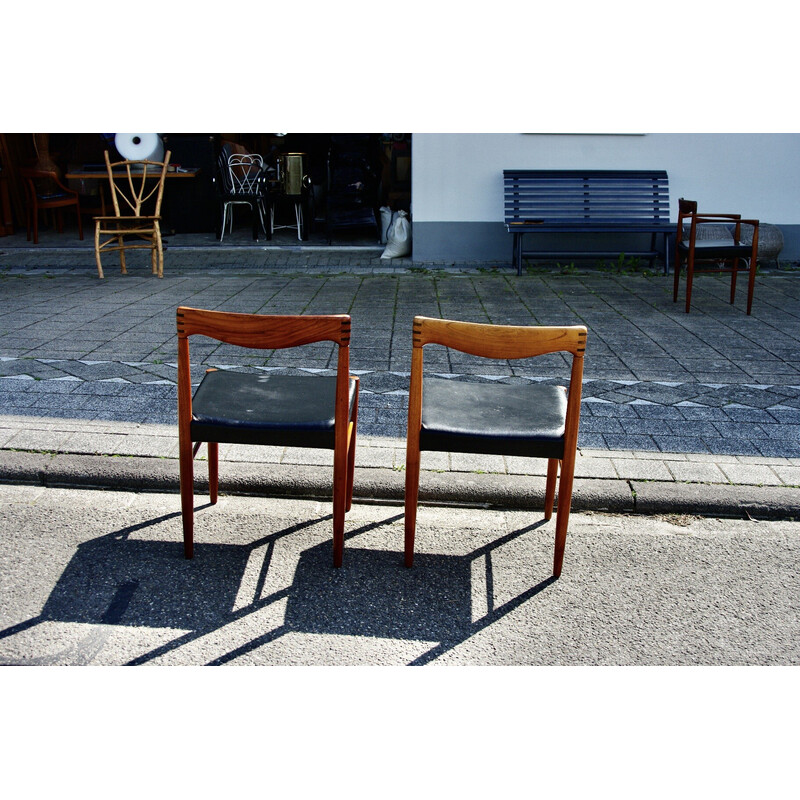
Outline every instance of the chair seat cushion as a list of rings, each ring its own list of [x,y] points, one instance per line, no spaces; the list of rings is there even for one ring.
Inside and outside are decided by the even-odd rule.
[[[336,376],[290,376],[244,373],[218,370],[206,373],[193,398],[192,410],[191,437],[193,441],[266,444],[334,449]],[[352,417],[356,381],[350,378],[350,419]]]
[[[752,244],[735,244],[732,239],[724,240],[705,239],[705,240],[695,240],[695,257],[700,259],[717,257],[721,258],[737,256],[742,257],[749,257],[752,253]],[[689,243],[686,241],[681,241],[678,245],[679,251],[683,254],[688,254],[689,250]]]
[[[421,450],[519,455],[561,459],[563,455],[567,397],[565,387],[537,384],[519,384],[513,385],[469,383],[426,376],[424,380],[420,444]]]

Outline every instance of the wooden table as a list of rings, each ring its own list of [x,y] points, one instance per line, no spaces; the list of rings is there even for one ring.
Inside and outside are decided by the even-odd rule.
[[[99,192],[102,211],[102,215],[107,215],[106,199],[105,194],[108,177],[107,169],[90,170],[84,169],[68,171],[64,176],[67,180],[96,180],[101,181],[99,186],[100,192]],[[178,179],[194,179],[199,173],[201,168],[182,168],[181,171],[168,171],[165,177],[167,180]],[[148,171],[147,178],[157,178],[160,173],[156,172],[151,173]],[[114,177],[126,177],[127,173],[114,171]]]

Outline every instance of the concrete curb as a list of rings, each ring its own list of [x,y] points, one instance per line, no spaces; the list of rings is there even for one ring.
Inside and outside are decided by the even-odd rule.
[[[726,517],[744,517],[790,520],[800,518],[800,489],[785,487],[575,478],[572,508],[576,511],[598,511],[652,515],[668,513]],[[0,482],[54,487],[87,488],[177,493],[179,489],[178,460],[168,458],[103,456],[3,451]],[[542,509],[544,498],[544,481],[541,477],[422,471],[419,501],[434,504],[456,504],[484,508]],[[220,486],[221,493],[280,497],[331,498],[331,467],[303,465],[280,466],[227,461],[221,465]],[[356,501],[402,503],[404,495],[404,473],[388,468],[356,468],[354,495]],[[196,493],[207,491],[207,474],[201,462],[195,468]]]

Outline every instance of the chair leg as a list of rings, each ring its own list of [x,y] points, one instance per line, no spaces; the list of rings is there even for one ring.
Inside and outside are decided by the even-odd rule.
[[[117,241],[119,249],[120,262],[122,274],[127,274],[126,262],[124,244],[124,237],[121,235],[117,236]]]
[[[99,279],[104,279],[104,275],[101,261],[100,246],[100,223],[97,221],[95,231],[95,253]]]
[[[575,457],[573,453],[571,457],[565,455],[561,465],[561,477],[559,482],[555,542],[553,576],[557,578],[561,575],[571,503]]]
[[[222,219],[220,227],[217,237],[221,243],[224,238],[225,228],[227,217],[227,212],[228,208],[227,205],[223,205],[222,210]]]
[[[421,457],[418,438],[410,437],[407,444],[406,467],[405,498],[405,507],[404,511],[405,523],[404,564],[409,568],[413,566],[416,522],[418,499],[420,464]]]
[[[191,440],[187,437],[181,437],[179,445],[179,462],[182,520],[184,541],[184,554],[186,559],[193,559],[193,505],[194,501],[193,480],[193,450]]]
[[[82,221],[79,203],[76,207],[76,211],[77,221],[79,233],[79,240],[84,240]]]
[[[686,264],[686,294],[685,313],[690,313],[690,305],[693,281],[694,260],[692,256],[688,256]]]
[[[218,499],[219,467],[219,443],[215,442],[207,442],[208,456],[209,480],[209,489],[210,503],[213,505],[217,503]]]
[[[559,459],[548,459],[548,466],[546,482],[546,487],[544,507],[544,516],[545,520],[550,520],[552,516],[555,496],[556,482],[558,473]]]
[[[757,259],[751,259],[749,266],[748,292],[747,301],[747,315],[751,314],[752,303],[753,299],[755,281],[757,266]]]
[[[154,227],[154,234],[157,250],[157,275],[159,278],[163,278],[163,241],[161,235],[159,222],[155,222]]]
[[[356,380],[355,396],[348,450],[347,471],[347,490],[345,511],[349,511],[352,506],[352,501],[354,481],[354,473],[356,442],[358,409],[359,387],[359,379]]]
[[[346,449],[334,450],[333,501],[333,557],[334,567],[341,567],[343,559],[344,537],[344,522],[346,507],[348,454]]]
[[[732,265],[731,287],[730,296],[730,304],[734,304],[737,278],[737,274],[739,267],[739,258],[734,258]]]

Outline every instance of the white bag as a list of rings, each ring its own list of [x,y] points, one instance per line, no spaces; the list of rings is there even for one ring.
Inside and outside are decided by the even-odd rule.
[[[388,232],[396,216],[396,212],[393,213],[389,206],[384,206],[380,208],[380,215],[381,219],[380,226],[380,243],[385,245],[388,240]]]
[[[387,245],[380,259],[390,259],[410,255],[411,251],[411,224],[408,218],[407,212],[400,210],[396,214],[387,234]]]

